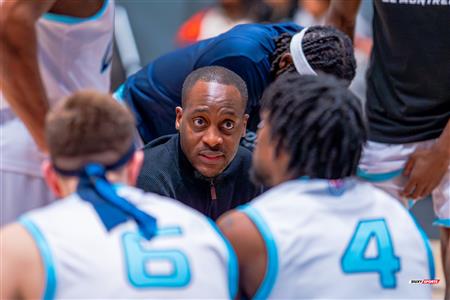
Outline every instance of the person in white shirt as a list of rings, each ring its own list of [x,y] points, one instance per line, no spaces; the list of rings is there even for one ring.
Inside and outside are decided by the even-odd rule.
[[[433,257],[425,236],[417,226],[407,210],[390,195],[371,185],[354,178],[361,152],[367,136],[360,101],[346,87],[343,83],[328,75],[304,76],[292,73],[281,77],[264,93],[262,105],[262,121],[259,127],[257,142],[253,157],[253,175],[256,180],[272,188],[246,205],[219,218],[218,224],[235,249],[239,262],[241,295],[257,299],[383,299],[432,299],[430,286],[409,284],[412,279],[432,279],[434,275]]]

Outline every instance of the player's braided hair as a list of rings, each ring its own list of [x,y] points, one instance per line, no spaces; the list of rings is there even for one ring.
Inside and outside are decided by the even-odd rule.
[[[297,176],[308,176],[313,178],[336,179],[354,175],[361,155],[362,147],[366,140],[366,128],[359,99],[351,92],[347,88],[343,82],[336,79],[332,76],[321,74],[317,76],[302,76],[295,72],[290,72],[281,76],[265,91],[262,101],[262,110],[269,113],[267,122],[271,125],[271,139],[276,145],[276,156],[283,150],[290,155],[289,168]]]
[[[313,26],[308,29],[304,37],[302,44],[303,50],[309,63],[314,70],[334,75],[337,77],[351,82],[355,75],[356,63],[354,55],[352,42],[347,35],[331,26]],[[282,55],[289,50],[289,46],[292,36],[287,33],[283,33],[275,39],[276,49],[272,55],[271,60],[271,75],[275,78],[279,72],[279,65]],[[294,71],[296,68],[292,65],[284,71]]]

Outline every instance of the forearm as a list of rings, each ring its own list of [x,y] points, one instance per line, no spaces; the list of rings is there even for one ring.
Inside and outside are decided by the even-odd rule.
[[[356,17],[360,4],[360,0],[332,0],[329,7],[326,17],[326,25],[330,25],[335,27],[339,29],[348,35],[353,39],[355,26],[356,22]]]
[[[2,41],[0,65],[2,69],[0,79],[2,82],[2,92],[10,106],[15,113],[23,122],[31,134],[37,145],[44,150],[45,148],[44,130],[45,118],[48,108],[45,91],[39,71],[37,59],[37,54],[35,36],[28,35],[28,39],[23,39],[28,43],[22,47],[12,44],[7,41]]]
[[[18,117],[22,120],[37,144],[43,150],[45,150],[44,128],[45,118],[48,109],[48,105],[44,86],[41,77],[38,63],[37,46],[37,38],[35,28],[35,23],[42,13],[48,10],[51,5],[54,1],[38,2],[12,0],[2,4],[2,16],[0,16],[0,64],[0,75],[1,89],[7,102]]]

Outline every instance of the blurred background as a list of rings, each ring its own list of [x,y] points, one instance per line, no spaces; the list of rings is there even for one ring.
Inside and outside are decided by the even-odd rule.
[[[115,90],[126,78],[157,57],[177,48],[187,46],[197,41],[215,36],[226,31],[239,24],[248,23],[265,23],[289,21],[293,21],[303,26],[310,26],[323,24],[325,13],[331,0],[116,0],[115,49],[112,77],[112,89]],[[372,0],[362,0],[357,21],[354,44],[358,67],[356,77],[351,86],[352,91],[365,101],[365,73],[367,69],[372,45],[372,19],[373,13]],[[431,200],[427,198],[414,206],[413,212],[430,238],[435,239],[439,238],[439,231],[431,225],[434,217]]]

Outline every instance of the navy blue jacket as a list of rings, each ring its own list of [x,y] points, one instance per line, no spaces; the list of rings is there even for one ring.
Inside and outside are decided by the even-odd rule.
[[[160,57],[133,75],[129,77],[116,93],[116,97],[126,102],[132,110],[136,118],[138,130],[145,144],[160,136],[175,133],[175,107],[181,105],[181,97],[182,85],[185,79],[193,70],[207,66],[222,66],[238,74],[247,84],[249,99],[247,110],[251,117],[248,126],[249,131],[256,131],[257,122],[259,118],[259,102],[264,90],[274,79],[270,76],[271,57],[276,48],[275,38],[284,33],[294,34],[302,28],[294,23],[282,23],[278,24],[249,24],[237,26],[225,33],[218,36],[175,51]],[[248,134],[250,141],[254,138],[254,134]]]

